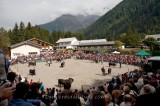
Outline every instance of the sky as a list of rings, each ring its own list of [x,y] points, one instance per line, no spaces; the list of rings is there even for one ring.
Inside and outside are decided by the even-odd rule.
[[[2,27],[6,29],[6,30],[11,29],[14,27],[15,23],[18,23],[18,26],[21,21],[25,23],[26,26],[29,21],[33,26],[35,25],[44,24],[49,22],[64,14],[81,15],[79,14],[86,15],[97,15],[101,16],[121,2],[123,0],[0,0],[0,27]]]

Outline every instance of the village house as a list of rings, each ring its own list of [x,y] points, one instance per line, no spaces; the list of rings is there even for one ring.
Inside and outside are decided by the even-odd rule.
[[[23,56],[32,55],[38,55],[48,52],[53,52],[53,45],[49,43],[36,38],[32,38],[34,39],[30,39],[13,45],[11,45],[10,50],[11,59],[14,58],[18,58],[16,57],[21,56],[25,55]]]
[[[76,37],[71,37],[73,38],[61,38],[56,42],[56,46],[55,47],[57,51],[60,51],[66,49],[75,49],[73,45],[76,41],[78,41]]]

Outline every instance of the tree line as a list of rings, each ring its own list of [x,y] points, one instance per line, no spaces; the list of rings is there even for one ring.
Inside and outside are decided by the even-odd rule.
[[[4,49],[2,50],[7,50],[8,48],[9,47],[14,44],[19,43],[23,41],[25,41],[29,39],[35,38],[48,42],[52,44],[55,44],[58,39],[63,38],[75,37],[79,40],[85,39],[84,38],[84,36],[82,34],[69,32],[55,31],[54,31],[51,33],[50,34],[47,30],[43,29],[36,25],[34,26],[33,27],[29,21],[26,27],[24,23],[25,22],[20,22],[20,24],[15,23],[14,28],[9,30],[8,31],[3,28],[4,27],[0,28],[0,48]]]
[[[29,22],[26,27],[22,21],[19,26],[17,23],[16,23],[13,29],[8,31],[7,32],[4,28],[0,28],[0,48],[1,48],[6,51],[8,48],[9,47],[14,44],[19,43],[26,40],[30,39],[35,38],[42,40],[43,40],[52,44],[55,44],[60,38],[64,38],[75,37],[79,40],[81,40],[85,39],[85,36],[82,34],[78,33],[66,32],[58,31],[54,31],[51,33],[50,33],[46,30],[39,27],[37,25],[33,26],[32,26],[30,22]],[[124,33],[120,35],[115,39],[117,47],[119,46],[121,41],[123,43],[127,46],[132,47],[138,47],[139,45],[139,44],[143,43],[144,39],[145,36],[141,34],[138,33],[135,28],[131,27],[129,27],[127,31]],[[145,40],[145,43],[149,41],[155,41],[155,39],[153,38],[148,40]],[[108,38],[107,40],[113,40]],[[95,38],[90,38],[93,39]],[[103,39],[105,39],[104,37]]]

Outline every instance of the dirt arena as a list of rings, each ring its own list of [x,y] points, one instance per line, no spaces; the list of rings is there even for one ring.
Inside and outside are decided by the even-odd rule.
[[[139,68],[138,67],[122,64],[122,68],[121,69],[119,64],[116,65],[116,67],[111,66],[112,70],[112,71],[111,75],[107,75],[103,76],[101,70],[101,69],[104,65],[104,67],[106,71],[106,74],[109,67],[107,62],[103,62],[103,64],[99,63],[95,63],[87,60],[81,60],[69,59],[65,60],[65,67],[61,68],[60,67],[60,63],[58,62],[53,61],[50,67],[45,64],[47,63],[43,62],[37,63],[36,67],[32,66],[28,67],[28,64],[19,64],[11,66],[11,70],[15,71],[17,74],[21,74],[23,78],[24,77],[27,77],[29,82],[31,78],[35,82],[39,81],[43,83],[45,87],[56,87],[57,89],[58,79],[66,79],[70,78],[70,77],[74,79],[74,81],[72,84],[72,89],[82,89],[82,86],[84,90],[85,89],[89,88],[98,84],[99,85],[104,82],[119,74],[122,74],[126,72],[131,71],[137,68]],[[29,69],[33,69],[34,67],[36,70],[36,75],[31,76],[30,74],[29,76]]]

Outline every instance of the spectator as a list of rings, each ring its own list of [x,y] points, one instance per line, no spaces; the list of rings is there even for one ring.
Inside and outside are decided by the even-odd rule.
[[[29,89],[29,84],[25,82],[21,82],[17,84],[16,87],[16,91],[14,93],[12,100],[10,101],[8,106],[34,106],[32,104],[25,101],[24,99]]]
[[[106,106],[118,106],[118,105],[112,102],[112,96],[110,94],[106,94],[105,96]]]
[[[9,72],[7,76],[7,79],[11,82],[10,86],[12,87],[16,87],[16,81],[15,83],[16,73],[12,72]],[[10,100],[11,100],[12,96],[7,99]]]
[[[40,91],[43,92],[44,90],[44,86],[42,81],[40,84]]]
[[[2,49],[0,49],[0,79],[5,80],[7,79],[8,69],[9,67],[8,61]],[[1,100],[1,102],[0,102],[0,106],[7,106],[8,102],[7,99],[3,99],[3,100]],[[2,86],[2,90],[8,91],[8,89],[3,88],[3,87],[5,87],[5,86],[1,85]],[[2,94],[4,94],[2,93]],[[8,86],[8,85],[7,85]],[[9,90],[10,91],[10,90]],[[2,95],[3,96],[3,95]]]
[[[19,75],[18,80],[20,83],[22,79],[21,76],[21,75]]]
[[[69,83],[65,85],[64,86],[64,90],[59,94],[57,94],[57,101],[56,101],[58,105],[59,106],[75,106],[80,105],[80,101],[78,97],[79,96],[73,95],[73,93],[70,89],[71,85]]]
[[[103,93],[99,91],[95,91],[94,90],[93,95],[91,99],[90,106],[106,106],[106,103],[104,94],[101,94]]]
[[[133,100],[132,102],[132,96],[128,94],[126,94],[125,96],[124,94],[123,101],[120,105],[121,106],[133,106],[133,102],[132,104]],[[146,105],[141,105],[144,106]]]
[[[27,95],[26,97],[27,101],[33,104],[33,105],[40,106],[45,106],[45,104],[41,101],[42,97],[39,92],[40,84],[38,83],[32,83],[32,85],[30,85],[30,90]]]
[[[28,81],[26,77],[25,78],[24,82],[28,83]]]
[[[151,88],[148,86],[144,86],[143,89],[143,94],[142,94],[139,96],[138,97],[136,100],[136,105],[134,106],[159,106],[155,103],[157,103],[156,100],[157,99],[155,95],[154,93],[153,95]]]
[[[33,82],[33,81],[31,78],[30,83],[31,86]]]
[[[9,72],[7,76],[7,79],[11,82],[11,86],[16,87],[16,81],[15,83],[16,73],[12,72]]]
[[[15,88],[16,87],[7,87],[7,88],[3,85],[1,86],[0,87],[0,102],[5,99],[10,98],[8,97],[12,96],[13,92],[14,94]]]

